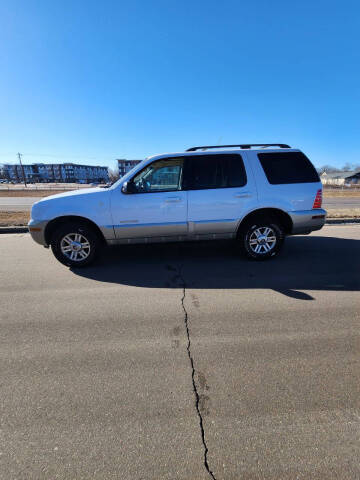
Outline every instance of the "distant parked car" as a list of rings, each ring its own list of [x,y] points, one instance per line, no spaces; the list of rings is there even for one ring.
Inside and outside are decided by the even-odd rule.
[[[29,229],[34,240],[46,247],[50,246],[56,258],[65,265],[81,267],[91,263],[104,245],[234,238],[241,249],[250,259],[261,260],[274,257],[280,252],[286,235],[306,234],[321,229],[325,222],[326,211],[322,209],[322,186],[318,174],[308,158],[300,151],[283,144],[236,145],[197,147],[190,148],[186,152],[161,155],[144,160],[109,188],[98,188],[84,189],[43,198],[32,207]]]
[[[99,182],[94,182],[89,185],[93,186],[98,186],[99,184]]]

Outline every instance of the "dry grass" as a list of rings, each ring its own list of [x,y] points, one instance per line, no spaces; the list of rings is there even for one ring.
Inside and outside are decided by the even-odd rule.
[[[344,197],[348,198],[355,197],[360,197],[360,188],[352,189],[330,189],[324,188],[323,190],[323,194],[324,198]]]
[[[22,226],[27,225],[28,222],[30,218],[30,212],[20,212],[4,211],[0,211],[0,226]]]
[[[354,208],[352,209],[327,209],[327,214],[328,212],[327,218],[360,218],[360,208]]]
[[[22,190],[0,190],[0,196],[3,197],[46,197],[46,196],[72,191],[70,190],[30,190],[30,189],[26,191]]]

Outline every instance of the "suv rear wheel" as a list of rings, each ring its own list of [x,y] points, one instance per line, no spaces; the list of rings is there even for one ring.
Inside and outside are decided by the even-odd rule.
[[[282,225],[276,218],[269,218],[260,216],[248,222],[241,228],[238,236],[242,250],[246,255],[248,257],[255,260],[265,260],[276,256],[282,249],[285,237],[284,227]]]
[[[88,265],[93,262],[98,254],[100,243],[97,235],[92,228],[85,224],[70,222],[60,226],[54,233],[51,240],[51,247],[54,255],[58,261],[65,265],[73,267],[83,267]]]

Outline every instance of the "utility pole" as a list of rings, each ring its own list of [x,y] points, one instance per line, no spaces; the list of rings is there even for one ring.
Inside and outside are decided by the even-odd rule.
[[[19,162],[21,167],[23,178],[25,187],[27,187],[26,178],[23,165],[21,159],[22,154],[20,153],[16,154],[18,155]]]

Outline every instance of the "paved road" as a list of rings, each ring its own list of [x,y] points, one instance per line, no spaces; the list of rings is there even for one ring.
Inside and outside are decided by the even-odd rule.
[[[0,211],[30,211],[33,204],[41,199],[40,197],[4,197],[0,196]]]
[[[289,238],[283,255],[275,261],[256,263],[239,258],[231,243],[213,243],[159,246],[129,246],[107,252],[98,266],[72,272],[55,261],[50,252],[33,243],[28,235],[0,235],[1,426],[0,477],[7,480],[89,479],[196,480],[215,478],[233,480],[360,479],[360,226],[330,226],[311,236]]]
[[[333,209],[343,209],[356,208],[360,208],[360,196],[358,197],[348,197],[328,198],[324,198],[324,208]]]
[[[31,209],[32,204],[41,199],[37,197],[0,197],[0,210],[6,211],[27,211]],[[324,208],[339,209],[360,208],[360,195],[359,197],[343,198],[344,197],[334,198],[324,198]]]

